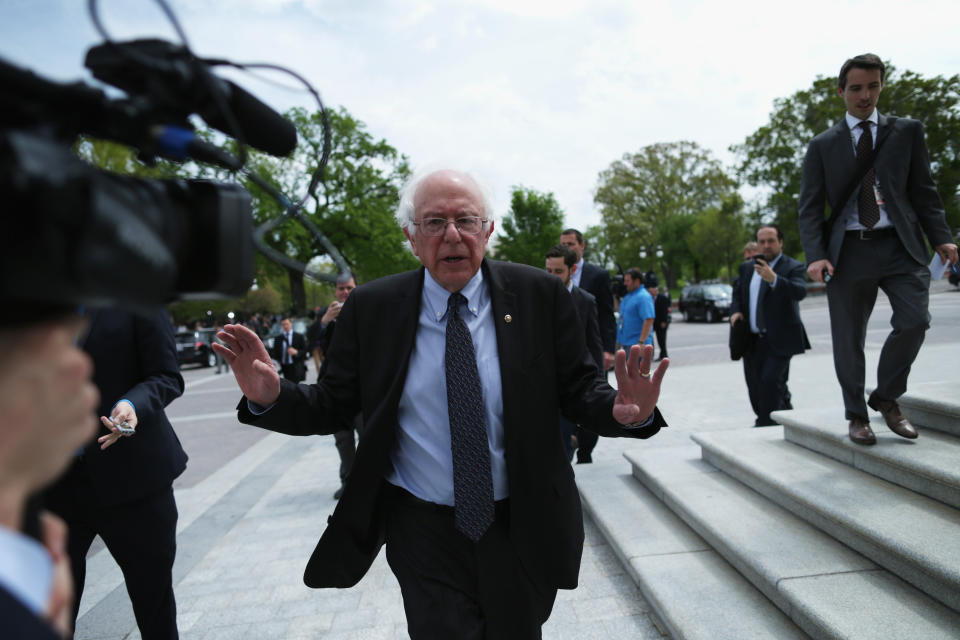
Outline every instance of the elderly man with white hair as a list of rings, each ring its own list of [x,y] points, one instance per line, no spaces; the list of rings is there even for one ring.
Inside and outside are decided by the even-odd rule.
[[[315,386],[280,381],[256,335],[235,324],[220,333],[227,347],[217,347],[229,361],[245,396],[238,406],[240,421],[291,435],[325,434],[335,429],[342,411],[361,412],[366,425],[345,491],[305,570],[304,582],[311,587],[351,587],[363,577],[385,542],[387,559],[401,588],[411,638],[539,638],[559,588],[576,587],[584,535],[580,502],[558,429],[558,413],[605,436],[647,438],[666,425],[655,407],[667,361],[651,374],[652,347],[635,347],[616,356],[617,391],[601,380],[585,345],[584,332],[562,282],[536,268],[485,259],[484,253],[495,222],[488,192],[469,174],[449,169],[416,175],[403,189],[396,217],[423,267],[358,286],[344,305],[327,362],[327,375]]]

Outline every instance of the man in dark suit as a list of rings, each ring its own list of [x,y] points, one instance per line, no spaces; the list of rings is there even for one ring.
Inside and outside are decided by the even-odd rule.
[[[662,290],[658,285],[657,277],[651,272],[648,279],[647,287],[654,300],[655,313],[654,324],[657,345],[659,346],[659,356],[656,361],[661,361],[668,356],[666,341],[667,332],[671,319],[670,308],[671,300],[665,286]]]
[[[585,242],[582,233],[578,230],[572,228],[562,231],[560,242],[574,250],[577,255],[577,268],[574,272],[572,279],[574,285],[592,294],[596,300],[600,331],[604,352],[604,371],[610,370],[613,365],[617,331],[616,322],[613,311],[613,300],[609,272],[600,266],[585,262],[583,255],[585,248]]]
[[[336,321],[343,306],[350,294],[356,287],[356,281],[352,274],[346,273],[339,276],[335,284],[335,301],[321,311],[319,320],[320,326],[317,338],[317,346],[324,355],[329,351],[336,328]],[[362,422],[358,415],[344,419],[340,429],[334,433],[336,447],[340,460],[339,476],[342,484],[333,495],[338,501],[342,496],[346,479],[351,472],[356,452],[356,444],[355,433],[359,433],[362,428]],[[318,381],[325,373],[325,359],[318,372]]]
[[[125,311],[113,309],[94,312],[83,348],[94,361],[94,382],[100,392],[101,437],[88,443],[65,474],[46,492],[46,506],[66,521],[70,531],[68,550],[71,560],[76,596],[74,623],[84,585],[86,554],[95,536],[99,535],[123,572],[141,637],[167,640],[178,637],[172,575],[176,546],[175,540],[177,513],[172,483],[186,468],[187,457],[164,412],[164,408],[183,393],[184,383],[179,371],[172,327],[164,310],[145,318]],[[125,424],[135,430],[133,434],[123,438],[119,425]]]
[[[755,427],[776,425],[770,416],[771,411],[790,408],[790,396],[787,384],[790,358],[810,347],[799,313],[798,301],[804,298],[807,292],[802,263],[782,253],[783,235],[777,225],[769,224],[758,228],[757,239],[762,256],[741,264],[738,279],[738,286],[732,294],[730,325],[740,320],[748,321],[750,329],[750,342],[743,357],[744,374],[752,407],[756,415]]]
[[[881,116],[875,108],[886,76],[883,62],[874,54],[864,54],[845,61],[838,78],[838,94],[843,98],[847,111],[843,120],[811,140],[805,157],[799,207],[799,226],[810,278],[823,283],[825,274],[830,276],[827,289],[835,367],[842,392],[852,442],[871,445],[877,441],[869,425],[867,405],[881,413],[890,429],[904,438],[917,438],[916,430],[901,413],[896,401],[906,390],[908,374],[928,327],[929,256],[924,234],[944,262],[957,263],[958,253],[945,220],[945,212],[931,175],[923,128],[918,120]],[[864,402],[865,366],[863,349],[867,323],[879,289],[884,289],[893,309],[892,330],[882,348],[877,374],[877,385],[868,402]],[[824,205],[834,213],[825,223]]]
[[[304,335],[293,331],[292,320],[288,317],[284,317],[281,321],[281,333],[275,337],[271,352],[271,358],[281,364],[281,371],[284,378],[293,382],[302,382],[306,377],[306,367],[305,363],[308,353],[306,339]]]
[[[538,638],[558,589],[576,587],[583,540],[582,516],[576,486],[557,431],[559,413],[604,435],[646,438],[665,425],[655,407],[665,366],[651,373],[652,348],[616,354],[617,392],[601,381],[585,345],[584,331],[561,281],[538,269],[483,259],[487,241],[493,230],[492,205],[472,176],[450,170],[417,175],[403,188],[397,218],[424,268],[380,279],[356,288],[344,306],[327,360],[328,372],[318,385],[294,385],[277,377],[260,342],[244,326],[228,326],[222,334],[230,349],[223,349],[245,394],[239,406],[240,421],[295,435],[330,433],[343,413],[362,411],[365,427],[345,492],[307,566],[304,579],[310,587],[350,587],[361,579],[386,541],[386,557],[400,584],[411,638]]]
[[[599,376],[606,376],[603,366],[603,349],[599,331],[595,298],[591,293],[573,285],[571,275],[577,268],[577,257],[575,252],[566,245],[558,244],[545,253],[545,271],[558,277],[571,294],[578,317],[585,329],[585,340],[591,356],[596,364]],[[571,423],[561,416],[560,424],[568,459],[572,460],[574,449],[578,449],[578,463],[592,463],[592,451],[598,439],[596,434]]]
[[[96,431],[94,413],[100,397],[91,381],[92,365],[91,359],[74,345],[83,325],[78,318],[46,321],[23,327],[6,326],[0,329],[0,442],[0,612],[0,635],[6,640],[60,639],[71,631],[74,608],[68,556],[65,552],[68,531],[61,520],[48,514],[37,517],[37,501],[31,498],[61,473],[69,464],[75,453]]]

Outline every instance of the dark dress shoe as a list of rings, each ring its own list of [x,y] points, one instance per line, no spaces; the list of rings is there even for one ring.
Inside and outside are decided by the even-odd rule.
[[[876,443],[876,438],[868,422],[861,418],[852,418],[849,423],[849,437],[854,443],[864,445],[872,445]]]
[[[890,430],[902,437],[915,440],[918,436],[917,430],[902,413],[896,401],[881,400],[871,393],[868,403],[870,407],[880,412]]]

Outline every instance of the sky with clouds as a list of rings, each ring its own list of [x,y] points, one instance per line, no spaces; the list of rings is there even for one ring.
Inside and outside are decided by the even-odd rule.
[[[788,3],[755,0],[643,2],[598,0],[170,0],[197,54],[245,62],[264,61],[287,66],[310,79],[328,105],[343,105],[371,131],[408,155],[413,165],[443,162],[474,170],[493,187],[499,216],[507,210],[512,184],[554,193],[570,225],[583,228],[601,221],[592,200],[599,172],[624,154],[657,142],[693,140],[730,166],[734,159],[727,149],[766,122],[774,99],[808,87],[817,75],[834,76],[845,58],[868,50],[922,75],[952,75],[960,71],[960,50],[956,35],[960,6],[955,0],[874,1],[816,0]],[[100,41],[87,15],[86,0],[0,0],[0,57],[59,80],[90,78],[81,64],[85,50]],[[148,0],[100,0],[102,21],[115,38],[175,37],[158,6]],[[244,86],[276,108],[312,105],[305,94],[285,91],[255,79],[243,79]]]

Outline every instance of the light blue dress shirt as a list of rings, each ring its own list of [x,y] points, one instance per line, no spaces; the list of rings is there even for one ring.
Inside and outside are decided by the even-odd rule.
[[[757,313],[759,292],[763,280],[761,276],[754,270],[749,287],[749,320],[751,332],[756,334],[760,332],[757,322]],[[768,266],[773,270],[780,259],[782,253],[777,255],[772,261],[768,262]],[[770,285],[771,289],[775,288],[778,282],[778,276],[774,273],[774,281]]]
[[[451,294],[436,282],[426,270],[415,341],[399,406],[395,445],[390,454],[392,468],[386,475],[387,481],[406,490],[424,500],[450,506],[454,505],[453,468],[444,361],[448,298]],[[495,500],[501,500],[509,496],[504,446],[502,392],[497,340],[488,285],[483,281],[482,270],[478,272],[460,292],[467,300],[467,305],[459,311],[472,336],[482,390]]]
[[[34,540],[18,532],[0,526],[0,584],[26,607],[38,616],[45,614],[53,581],[53,562],[47,550]]]

